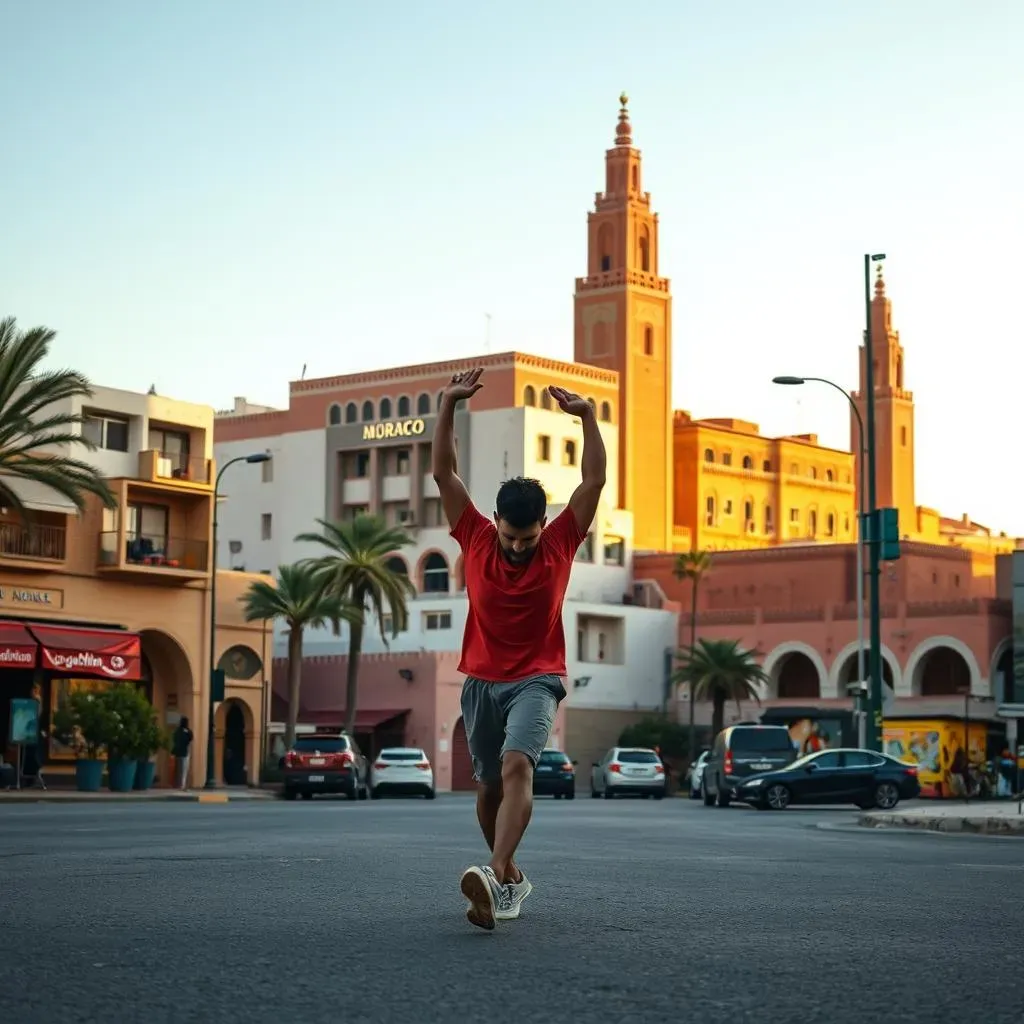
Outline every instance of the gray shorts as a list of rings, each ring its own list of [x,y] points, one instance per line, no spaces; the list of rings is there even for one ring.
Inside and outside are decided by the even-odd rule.
[[[554,675],[541,675],[517,682],[489,682],[473,677],[466,677],[461,696],[461,709],[476,780],[490,783],[500,779],[503,755],[508,751],[518,751],[528,756],[535,767],[547,743],[559,704],[567,695],[561,679]]]

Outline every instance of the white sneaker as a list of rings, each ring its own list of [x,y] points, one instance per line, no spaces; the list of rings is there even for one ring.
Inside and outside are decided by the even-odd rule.
[[[497,919],[504,919],[511,909],[512,899],[508,886],[500,884],[490,866],[474,867],[467,868],[461,877],[460,888],[462,893],[470,903],[466,916],[470,923],[486,930],[493,930]]]
[[[509,920],[519,918],[522,902],[529,896],[533,888],[532,884],[520,869],[521,881],[517,883],[509,883],[505,886],[510,898],[508,908],[496,908],[495,913],[496,920]]]

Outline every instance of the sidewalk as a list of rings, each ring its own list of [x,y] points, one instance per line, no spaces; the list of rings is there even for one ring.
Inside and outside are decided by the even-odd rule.
[[[140,802],[184,802],[217,803],[276,799],[280,794],[272,790],[231,787],[233,788],[211,790],[197,789],[182,791],[171,789],[156,789],[118,793],[103,790],[96,792],[82,792],[72,789],[49,789],[45,791],[37,788],[17,790],[0,790],[0,803],[117,803]]]
[[[931,801],[926,807],[918,805],[890,812],[874,811],[861,814],[858,818],[858,824],[864,827],[914,829],[942,832],[994,835],[1024,835],[1024,816],[1018,814],[1017,800],[974,802],[950,801]]]

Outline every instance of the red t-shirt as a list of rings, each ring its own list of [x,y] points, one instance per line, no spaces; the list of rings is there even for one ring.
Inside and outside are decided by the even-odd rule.
[[[463,550],[463,570],[469,605],[459,668],[460,673],[493,682],[513,682],[544,674],[566,676],[566,654],[561,610],[576,552],[586,537],[568,506],[543,529],[534,556],[524,565],[513,565],[501,553],[495,524],[470,503],[450,533]]]

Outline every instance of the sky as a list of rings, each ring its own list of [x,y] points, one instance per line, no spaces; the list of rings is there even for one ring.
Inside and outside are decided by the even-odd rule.
[[[863,254],[880,252],[916,406],[917,502],[1024,536],[1024,501],[1011,468],[1020,455],[1017,395],[1024,367],[1024,134],[1024,5],[1014,0],[835,0],[733,0],[727,3],[524,0],[513,7],[452,0],[357,3],[346,0],[191,0],[154,5],[128,0],[8,0],[0,5],[0,125],[6,147],[0,167],[0,314],[58,330],[52,361],[85,371],[95,383],[228,407],[234,396],[286,406],[288,381],[422,361],[513,349],[571,360],[573,279],[585,272],[586,215],[603,183],[604,150],[612,145],[620,91],[628,92],[634,134],[661,227],[659,271],[673,281],[674,404],[697,415],[753,419],[768,434],[816,432],[823,444],[849,448],[849,417],[841,396],[824,386],[780,389],[769,381],[776,374],[815,375],[854,389],[863,321]]]

